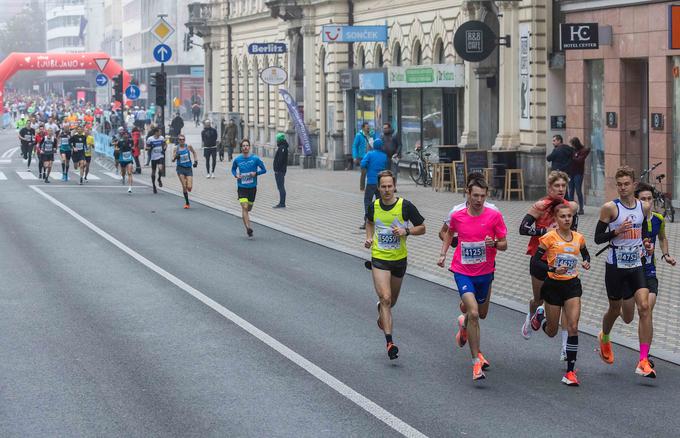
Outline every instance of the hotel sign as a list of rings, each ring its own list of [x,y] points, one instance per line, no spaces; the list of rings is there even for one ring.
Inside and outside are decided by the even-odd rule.
[[[598,23],[560,23],[560,46],[561,50],[599,49],[599,38]]]

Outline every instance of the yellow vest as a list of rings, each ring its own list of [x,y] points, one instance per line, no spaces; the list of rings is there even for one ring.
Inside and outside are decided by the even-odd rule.
[[[392,231],[393,225],[402,228],[406,225],[403,216],[403,198],[399,198],[396,204],[391,210],[387,211],[381,208],[379,199],[374,202],[374,223],[375,227],[374,232],[372,250],[372,257],[380,260],[393,261],[401,260],[407,257],[406,237],[394,235]]]

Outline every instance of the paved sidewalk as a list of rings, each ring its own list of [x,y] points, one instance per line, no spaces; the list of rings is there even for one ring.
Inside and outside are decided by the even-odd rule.
[[[257,199],[251,217],[255,223],[265,224],[339,250],[366,258],[370,257],[370,251],[363,249],[364,232],[358,229],[363,217],[363,193],[358,190],[359,172],[330,171],[311,169],[304,170],[297,166],[289,167],[286,182],[288,196],[286,209],[271,209],[279,201],[270,160],[264,159],[269,173],[259,178]],[[413,202],[426,219],[427,235],[409,238],[409,273],[453,288],[454,284],[450,272],[435,265],[441,244],[437,235],[445,216],[453,205],[462,202],[464,196],[447,192],[438,193],[429,188],[417,187],[403,171],[398,185],[399,195]],[[531,292],[528,269],[529,257],[525,255],[528,238],[520,235],[517,230],[531,202],[518,202],[491,201],[496,203],[504,215],[509,231],[507,251],[499,254],[492,302],[526,312]],[[659,262],[658,275],[661,289],[654,314],[655,330],[652,355],[680,363],[680,345],[677,341],[680,331],[678,312],[680,305],[680,267],[673,268],[663,262]],[[239,215],[235,179],[229,174],[231,163],[217,161],[216,179],[205,179],[205,164],[201,150],[199,166],[195,171],[194,190],[191,196],[194,202],[202,202]],[[584,290],[582,306],[581,327],[588,333],[597,334],[607,305],[604,283],[604,256],[593,259],[591,271],[581,273]],[[586,207],[586,214],[580,218],[580,231],[586,236],[590,252],[594,256],[598,249],[592,238],[599,213],[599,208]],[[619,319],[612,333],[612,340],[634,348],[638,347],[636,322],[627,326]],[[680,255],[678,237],[679,224],[667,224],[671,243],[670,254]],[[179,183],[172,169],[168,169],[164,187],[170,191],[179,191]],[[200,146],[199,128],[190,127],[186,130],[188,141],[195,146]],[[516,325],[507,329],[517,333],[518,342],[524,342],[519,333],[525,315],[518,313]],[[457,310],[457,299],[452,293],[451,308],[453,317]],[[150,178],[145,168],[145,175],[137,180]],[[178,199],[178,208],[184,202]]]

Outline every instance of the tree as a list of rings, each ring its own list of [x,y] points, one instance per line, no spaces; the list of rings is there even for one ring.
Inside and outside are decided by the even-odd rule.
[[[13,52],[44,52],[46,44],[45,25],[45,12],[40,2],[36,0],[31,0],[20,12],[6,22],[0,29],[0,59],[4,59],[8,55]],[[43,76],[43,72],[37,72],[28,71],[17,74],[12,80],[10,84],[13,88],[26,89],[32,88],[33,83]]]

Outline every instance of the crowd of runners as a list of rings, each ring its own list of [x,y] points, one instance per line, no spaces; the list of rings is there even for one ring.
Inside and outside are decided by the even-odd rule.
[[[652,211],[653,187],[636,181],[633,169],[624,165],[614,174],[619,197],[602,205],[594,237],[594,244],[606,244],[605,286],[609,306],[602,319],[599,354],[603,362],[609,365],[615,363],[610,334],[619,317],[627,324],[632,323],[636,309],[639,317],[639,360],[634,371],[638,376],[656,378],[654,363],[648,358],[653,337],[653,311],[659,288],[656,272],[657,259],[674,266],[677,262],[670,254],[663,216]],[[547,195],[533,204],[521,222],[518,233],[529,238],[527,250],[532,297],[518,333],[528,341],[534,332],[542,331],[551,338],[561,332],[560,358],[567,363],[561,382],[570,386],[580,385],[575,366],[579,344],[578,328],[583,290],[580,275],[591,268],[591,256],[587,246],[587,237],[578,232],[578,204],[565,198],[570,177],[565,172],[553,171],[547,176]],[[454,249],[448,268],[460,297],[455,344],[461,348],[469,344],[473,380],[483,379],[491,366],[481,349],[481,323],[488,315],[498,251],[506,251],[508,231],[501,211],[487,200],[489,188],[483,174],[472,173],[467,176],[466,201],[453,207],[446,216],[439,233],[442,242],[437,265],[445,269],[449,250]],[[371,271],[377,297],[377,323],[385,338],[389,360],[396,360],[400,354],[393,335],[392,308],[396,305],[407,268],[407,237],[426,234],[425,220],[413,203],[397,196],[396,177],[390,170],[383,170],[374,177],[379,196],[365,208],[365,247],[371,251],[371,260],[365,264]],[[55,153],[61,157],[62,180],[67,182],[70,160],[79,171],[79,184],[86,183],[94,146],[91,121],[85,118],[87,111],[76,110],[61,118],[41,113],[17,121],[18,135],[29,170],[33,153],[37,153],[39,177],[49,184]],[[151,167],[152,190],[156,194],[165,173],[166,155],[172,143],[171,159],[182,187],[186,210],[190,208],[189,195],[193,186],[193,169],[199,164],[196,151],[181,132],[171,140],[161,135],[161,129],[152,125],[149,130],[120,126],[112,141],[115,148],[114,159],[123,184],[127,181],[130,194],[141,147],[146,150]],[[241,154],[233,159],[230,173],[235,179],[244,228],[249,238],[254,235],[249,216],[256,198],[258,177],[267,172],[264,162],[252,152],[249,139],[240,142]]]

